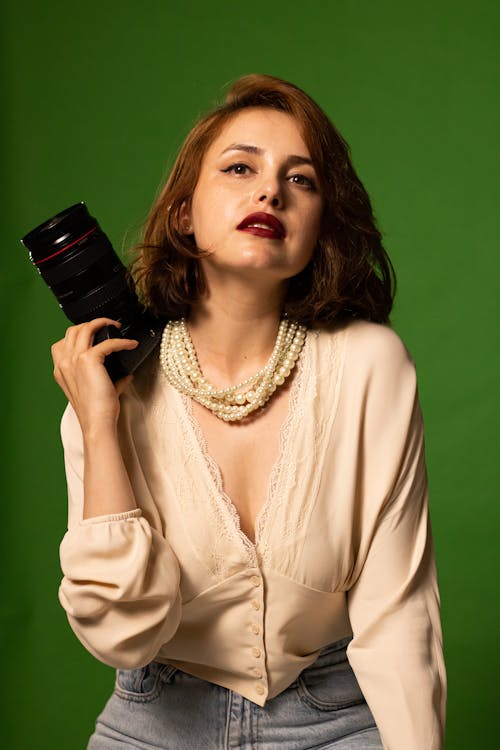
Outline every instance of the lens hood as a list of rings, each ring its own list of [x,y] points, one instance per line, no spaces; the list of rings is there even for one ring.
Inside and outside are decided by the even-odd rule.
[[[29,251],[30,259],[57,299],[61,308],[71,322],[77,324],[101,317],[109,317],[121,323],[122,327],[119,333],[115,327],[104,328],[95,338],[94,344],[105,338],[121,336],[138,340],[139,346],[132,351],[117,352],[106,357],[105,364],[111,378],[115,380],[133,372],[159,343],[163,324],[142,307],[130,282],[129,274],[94,217],[90,215],[84,201],[69,207],[38,226],[23,237],[22,242]]]
[[[28,248],[32,262],[37,265],[56,257],[60,253],[65,251],[98,228],[98,223],[95,218],[90,215],[84,202],[80,202],[66,209],[29,232],[21,241]]]

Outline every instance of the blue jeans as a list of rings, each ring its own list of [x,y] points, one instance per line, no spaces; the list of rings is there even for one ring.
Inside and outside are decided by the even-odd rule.
[[[96,729],[89,742],[86,750],[123,750],[133,748],[143,750],[313,750],[382,750],[383,746],[373,718],[346,657],[346,647],[350,639],[345,638],[323,648],[316,662],[304,670],[287,689],[261,707],[233,691],[187,674],[181,670],[154,661],[145,667],[133,670],[117,670],[115,690],[96,722]]]

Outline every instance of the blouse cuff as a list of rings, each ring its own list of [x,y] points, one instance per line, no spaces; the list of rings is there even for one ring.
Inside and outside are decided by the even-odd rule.
[[[114,522],[125,521],[129,519],[138,518],[143,514],[141,508],[137,508],[132,510],[114,514],[108,514],[91,517],[80,520],[79,525],[88,525],[94,523],[99,523]]]

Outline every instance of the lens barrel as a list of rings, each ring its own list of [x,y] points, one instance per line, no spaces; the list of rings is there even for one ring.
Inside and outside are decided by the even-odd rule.
[[[62,310],[72,323],[77,324],[89,321],[98,317],[109,317],[122,323],[121,330],[111,325],[98,332],[94,339],[94,344],[108,337],[134,338],[140,342],[134,351],[117,352],[106,357],[105,365],[113,381],[135,371],[160,341],[163,324],[143,309],[132,287],[127,270],[115,252],[108,238],[99,225],[96,219],[90,215],[84,201],[66,209],[29,232],[21,241],[29,251],[30,259],[57,299]]]

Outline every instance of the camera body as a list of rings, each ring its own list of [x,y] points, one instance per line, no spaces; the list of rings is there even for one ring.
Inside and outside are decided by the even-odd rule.
[[[163,327],[163,323],[144,310],[135,293],[128,271],[116,254],[107,236],[101,229],[95,218],[90,215],[85,204],[81,202],[70,207],[38,226],[22,238],[22,242],[29,251],[30,259],[57,299],[62,310],[73,324],[80,324],[99,317],[108,317],[121,322],[121,329],[107,325],[94,336],[94,345],[105,339],[118,337],[136,339],[140,343],[135,349],[112,353],[104,359],[106,368],[113,381],[134,372],[160,342]]]

